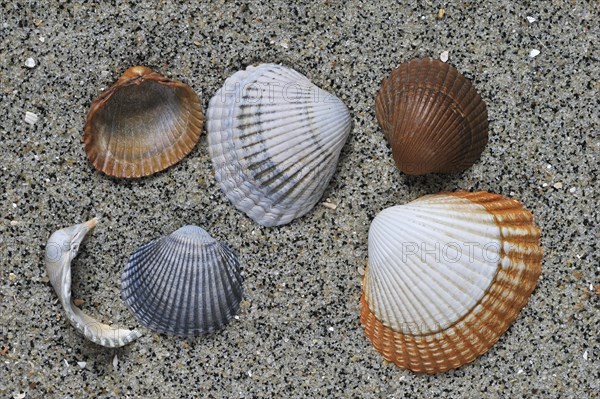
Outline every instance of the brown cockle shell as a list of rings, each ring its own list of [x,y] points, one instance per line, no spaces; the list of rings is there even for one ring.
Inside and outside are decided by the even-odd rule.
[[[190,87],[180,82],[173,81],[143,66],[136,66],[128,69],[113,86],[102,93],[92,104],[85,123],[83,140],[87,156],[96,169],[115,177],[131,178],[147,176],[163,170],[179,161],[192,151],[200,136],[204,118],[198,96]]]
[[[376,116],[392,149],[393,156],[396,164],[401,171],[410,175],[421,175],[429,173],[453,173],[462,171],[470,167],[480,156],[488,141],[488,122],[486,105],[471,83],[452,66],[438,60],[423,58],[404,63],[392,71],[390,76],[384,80],[376,98]]]

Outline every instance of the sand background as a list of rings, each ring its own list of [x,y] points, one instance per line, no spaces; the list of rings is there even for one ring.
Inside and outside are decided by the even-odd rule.
[[[0,4],[0,191],[0,344],[6,349],[0,357],[0,397],[13,398],[145,397],[328,398],[545,397],[583,398],[599,396],[599,283],[598,174],[600,139],[600,8],[597,1],[542,2],[412,2],[408,4],[322,1],[295,4],[227,1],[195,5],[149,2],[102,4],[74,2],[11,1]],[[317,85],[341,98],[351,111],[354,125],[325,198],[338,205],[335,211],[320,205],[304,217],[279,228],[262,228],[230,205],[214,180],[205,134],[191,154],[177,165],[152,177],[134,181],[114,180],[96,171],[87,160],[82,146],[82,129],[91,101],[112,84],[128,66],[143,64],[190,85],[200,96],[204,107],[226,78],[245,66],[264,62],[279,63],[298,69]],[[380,210],[434,192],[459,190],[489,190],[519,199],[532,211],[542,231],[543,270],[537,289],[512,327],[489,352],[461,369],[435,376],[418,375],[384,362],[365,337],[358,320],[361,273],[366,264],[368,224]],[[84,299],[83,310],[105,321],[136,327],[135,319],[120,300],[120,274],[130,253],[142,243],[192,222],[205,228],[215,237],[228,243],[241,259],[246,292],[240,315],[226,329],[212,336],[184,339],[161,336],[143,328],[143,338],[121,349],[105,349],[85,340],[70,326],[44,273],[44,247],[51,232],[96,216],[101,219],[73,264],[73,297]],[[471,79],[488,105],[491,138],[478,163],[460,175],[408,177],[397,170],[374,114],[374,98],[382,79],[398,64],[420,56],[436,57],[448,50],[450,63]],[[33,126],[23,120],[29,110],[40,118]],[[27,58],[34,58],[34,68],[25,66]],[[439,8],[445,9],[445,17],[438,19]]]

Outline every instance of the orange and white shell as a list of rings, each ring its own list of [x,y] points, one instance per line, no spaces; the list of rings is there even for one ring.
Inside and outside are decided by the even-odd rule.
[[[534,289],[541,271],[542,250],[539,244],[540,231],[534,224],[532,214],[524,208],[520,202],[487,192],[458,192],[425,196],[405,205],[388,208],[379,213],[373,221],[369,229],[368,267],[364,276],[360,319],[370,340],[387,361],[416,372],[435,373],[459,367],[472,361],[492,347],[516,318]]]

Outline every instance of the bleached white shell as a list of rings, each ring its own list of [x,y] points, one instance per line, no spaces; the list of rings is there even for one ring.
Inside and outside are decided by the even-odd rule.
[[[501,232],[492,215],[479,205],[458,197],[434,197],[422,198],[409,204],[388,208],[379,213],[371,224],[369,236],[369,264],[368,283],[365,287],[372,311],[390,328],[408,334],[426,334],[447,328],[467,313],[482,298],[496,273],[501,251]]]
[[[46,245],[45,264],[49,279],[62,304],[68,319],[73,326],[88,339],[97,344],[107,347],[119,347],[127,344],[141,336],[140,331],[119,328],[103,324],[90,316],[85,314],[71,302],[71,262],[77,254],[81,243],[86,235],[97,224],[97,219],[95,218],[84,223],[58,230],[51,235]]]
[[[214,239],[200,227],[187,225],[170,234],[146,243],[132,254],[122,276],[122,297],[140,323],[155,331],[166,334],[181,336],[192,336],[214,332],[224,326],[238,312],[242,296],[242,281],[237,258],[226,245]]]
[[[279,65],[263,64],[256,67],[251,66],[232,75],[210,101],[207,113],[208,143],[216,178],[226,196],[235,206],[261,225],[271,226],[284,224],[309,212],[322,196],[335,170],[339,155],[351,128],[350,115],[345,105],[336,97],[318,88],[304,76],[294,70]]]

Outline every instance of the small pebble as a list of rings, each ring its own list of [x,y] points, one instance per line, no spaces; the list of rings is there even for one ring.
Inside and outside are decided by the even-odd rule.
[[[531,16],[527,16],[526,18],[527,20],[530,24],[536,22],[536,18],[535,18]]]
[[[86,367],[87,363],[84,361],[80,361],[82,362],[77,362],[77,363],[80,368],[80,369],[84,369]]]
[[[447,51],[443,51],[440,55],[440,60],[445,63],[446,62],[448,61],[449,56],[449,52]]]
[[[34,68],[36,65],[36,63],[34,59],[32,58],[27,58],[27,60],[25,62],[25,66],[29,68]]]
[[[440,20],[444,18],[445,14],[445,10],[444,8],[440,8],[438,11],[437,16],[436,16],[438,20]]]
[[[323,202],[322,205],[327,208],[330,209],[334,210],[337,209],[337,205],[333,203],[327,202]]]
[[[288,43],[284,42],[282,42],[280,43],[281,47],[282,47],[286,49],[288,49],[289,45],[288,47]]]
[[[563,184],[560,182],[558,182],[554,184],[553,187],[557,189],[561,189],[563,188]]]
[[[537,49],[532,49],[529,54],[530,59],[531,58],[534,58],[540,54],[540,51]]]
[[[27,111],[26,110],[24,121],[32,126],[39,120],[37,114]]]
[[[584,351],[583,355],[583,359],[587,361],[588,359],[588,351],[586,351],[588,350]]]
[[[113,359],[112,363],[114,370],[117,370],[119,361],[117,355],[115,355]]]
[[[16,274],[12,273],[9,273],[9,280],[11,281],[15,281],[17,277]]]
[[[576,187],[573,187],[569,189],[570,194],[571,193],[575,193],[576,191]]]
[[[44,41],[45,43],[45,38],[43,37],[39,37],[39,41],[43,43]]]

